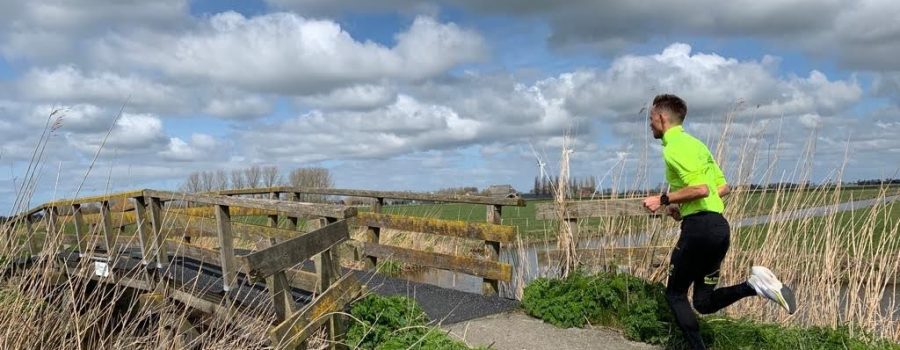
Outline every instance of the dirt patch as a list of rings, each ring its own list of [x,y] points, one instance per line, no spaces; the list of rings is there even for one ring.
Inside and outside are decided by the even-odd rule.
[[[562,329],[528,316],[520,311],[514,311],[444,326],[442,328],[471,346],[489,346],[493,349],[504,350],[546,350],[569,349],[573,350],[588,349],[660,349],[659,347],[627,340],[617,331],[604,328],[583,329],[579,328]]]

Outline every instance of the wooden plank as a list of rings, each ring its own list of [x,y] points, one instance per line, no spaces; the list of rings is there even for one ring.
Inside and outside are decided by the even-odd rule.
[[[219,251],[200,247],[195,245],[171,240],[167,240],[168,251],[171,255],[187,257],[212,266],[219,266],[220,262],[220,255]],[[316,290],[318,283],[317,274],[296,269],[285,270],[285,276],[289,286],[312,292]],[[236,259],[236,271],[246,271],[246,267],[242,263],[241,259]]]
[[[461,272],[480,277],[505,281],[511,281],[511,266],[507,264],[484,260],[445,254],[426,252],[392,246],[367,243],[363,243],[363,247],[365,254],[383,258],[395,260],[408,263],[413,265],[437,268],[447,270]]]
[[[500,242],[495,239],[489,239],[485,238],[484,243],[484,256],[485,260],[494,262],[499,261],[500,251]],[[502,207],[497,205],[486,205],[486,219],[489,224],[499,225],[501,221],[501,211]],[[482,293],[485,295],[497,295],[499,292],[499,281],[495,279],[483,278],[482,285]]]
[[[294,192],[308,194],[314,194],[340,196],[417,200],[435,202],[464,203],[525,207],[525,200],[518,198],[503,198],[484,196],[452,195],[442,195],[426,193],[388,191],[379,191],[344,189],[322,188],[294,187],[267,187],[269,188],[247,189],[231,190],[215,192],[219,194],[239,195],[242,194],[263,194],[271,192]]]
[[[486,224],[452,220],[442,220],[425,218],[372,213],[360,213],[354,220],[356,225],[386,229],[393,229],[402,231],[417,232],[456,237],[501,242],[514,242],[516,236],[515,227],[490,223]]]
[[[573,201],[566,202],[566,209],[565,218],[582,218],[605,217],[634,216],[646,216],[653,215],[644,208],[642,202],[644,198],[635,198],[631,199],[599,200]],[[559,219],[557,208],[555,203],[541,203],[536,206],[536,218],[540,220],[550,220]]]
[[[267,216],[267,225],[271,227],[276,228],[278,227],[278,215],[277,213],[275,214],[271,214]],[[269,199],[274,200],[278,200],[279,198],[279,193],[277,192],[270,192],[269,195]]]
[[[78,244],[77,244],[79,253],[83,254],[87,254],[89,249],[88,247],[89,243],[88,239],[89,231],[87,227],[84,222],[83,215],[81,211],[81,204],[73,204],[71,207],[73,215],[74,228],[75,234],[78,240]]]
[[[179,213],[175,211],[169,211],[168,214],[174,226],[194,236],[208,236],[213,237],[217,236],[216,223],[214,218],[210,218]],[[236,237],[254,242],[270,238],[287,239],[293,238],[297,235],[297,231],[285,229],[280,229],[259,225],[249,224],[232,221],[232,229]]]
[[[101,204],[101,221],[100,225],[102,234],[103,234],[106,251],[110,254],[114,254],[117,252],[116,243],[116,239],[115,234],[112,229],[110,219],[110,206],[108,201],[102,201]]]
[[[37,247],[37,242],[36,238],[34,234],[33,219],[32,215],[26,216],[24,221],[25,225],[27,238],[26,242],[28,251],[31,256],[36,256],[40,252],[41,252],[43,247]]]
[[[153,249],[154,240],[151,238],[153,230],[151,221],[147,212],[148,211],[147,204],[144,197],[138,197],[133,199],[134,203],[136,219],[136,231],[139,236],[142,256],[142,263],[147,266],[153,259],[154,254]]]
[[[179,200],[197,203],[235,207],[250,208],[268,210],[289,215],[300,216],[311,215],[337,218],[342,219],[355,216],[357,212],[356,208],[330,204],[307,203],[273,200],[249,198],[231,197],[219,195],[210,195],[179,193],[160,191],[148,190],[144,194],[167,200]]]
[[[369,243],[376,244],[380,244],[380,239],[381,227],[366,224],[367,228],[366,227],[365,241]],[[376,219],[381,215],[384,203],[384,198],[376,198],[376,200],[372,207],[373,214],[368,214],[371,218]],[[375,269],[377,266],[377,257],[368,256],[365,260],[369,269]],[[364,221],[358,217],[359,222]],[[360,213],[361,215],[365,213]]]
[[[407,192],[377,191],[345,189],[317,188],[310,188],[298,187],[292,189],[292,191],[309,194],[314,194],[357,197],[380,198],[401,199],[439,202],[460,203],[483,204],[511,206],[516,206],[525,207],[525,200],[518,198],[502,198],[483,196],[451,195],[442,195],[425,193]]]
[[[287,317],[293,313],[296,307],[295,303],[292,297],[290,286],[284,270],[282,270],[266,278],[266,284],[276,315],[276,319],[278,323],[283,322]],[[256,244],[260,249],[264,249],[278,243],[276,239],[270,238],[270,239],[261,241]]]
[[[132,198],[139,197],[144,195],[144,190],[133,190],[123,192],[104,194],[94,196],[90,196],[67,199],[62,199],[49,202],[43,205],[44,207],[53,206],[68,206],[74,204],[82,204],[114,200],[124,200]]]
[[[318,255],[317,264],[317,272],[319,276],[320,288],[317,292],[322,293],[331,285],[339,280],[341,273],[341,266],[337,255],[336,248],[333,246]],[[343,336],[347,330],[347,323],[345,318],[341,315],[332,315],[326,327],[326,331],[329,341],[329,348],[333,350],[342,350],[347,348],[343,344]],[[336,223],[336,219],[326,218],[326,224],[328,225]]]
[[[248,269],[247,274],[255,280],[260,280],[273,274],[278,271],[296,265],[349,238],[349,232],[346,219],[298,237],[293,238],[266,249],[237,258],[245,263]]]
[[[329,315],[343,310],[345,305],[362,293],[364,287],[356,281],[353,274],[347,274],[340,279],[303,309],[292,315],[286,320],[269,331],[270,338],[277,349],[296,348],[313,332],[330,319]]]
[[[234,250],[234,243],[233,234],[231,228],[231,220],[228,206],[221,205],[217,205],[215,212],[217,224],[218,236],[220,247],[220,265],[223,275],[223,290],[227,292],[236,286],[237,278],[236,270],[237,266]]]
[[[165,240],[165,232],[163,229],[163,219],[161,211],[162,204],[160,198],[154,197],[149,197],[149,200],[145,195],[145,200],[147,201],[149,214],[151,221],[152,232],[151,236],[153,243],[154,258],[155,258],[158,268],[161,268],[169,262],[166,250],[164,244]]]

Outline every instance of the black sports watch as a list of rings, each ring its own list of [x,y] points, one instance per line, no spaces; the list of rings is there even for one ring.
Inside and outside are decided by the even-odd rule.
[[[660,197],[660,201],[661,205],[666,205],[666,206],[670,204],[669,198],[667,194],[668,193],[663,193]]]

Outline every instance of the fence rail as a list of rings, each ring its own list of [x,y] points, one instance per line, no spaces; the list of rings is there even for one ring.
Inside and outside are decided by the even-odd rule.
[[[110,273],[107,277],[78,272],[96,279],[146,290],[148,299],[150,294],[165,291],[163,296],[212,313],[227,315],[227,304],[241,283],[265,281],[277,322],[269,333],[270,341],[280,346],[297,346],[317,327],[325,326],[332,341],[337,345],[346,330],[343,319],[335,313],[362,291],[363,287],[348,274],[342,274],[337,253],[337,245],[350,239],[350,226],[365,227],[366,232],[361,245],[365,261],[374,269],[378,259],[390,259],[411,264],[460,272],[482,277],[484,294],[498,295],[498,282],[511,280],[511,265],[499,261],[500,244],[516,241],[515,227],[500,225],[503,206],[525,206],[523,199],[470,196],[437,195],[424,193],[278,187],[197,194],[190,194],[146,189],[48,202],[13,217],[3,227],[11,243],[16,225],[29,237],[28,246],[31,251],[75,251],[84,260],[112,261],[126,248],[140,249],[140,264],[147,273],[138,278]],[[476,223],[382,214],[385,198],[450,203],[485,204],[487,223]],[[484,251],[479,258],[421,251],[378,243],[381,232],[389,229],[483,241]],[[158,289],[173,259],[188,258],[221,269],[221,295],[199,295],[174,281],[174,289]],[[302,194],[375,198],[370,212],[358,213],[357,208],[335,204],[298,202]],[[74,228],[74,234],[38,242],[34,241],[36,226],[44,225],[48,233],[63,233],[63,227]],[[292,287],[315,292],[315,299],[301,309],[290,296]],[[242,223],[234,220],[235,213],[267,216],[266,225]],[[234,243],[239,239],[256,243],[256,248],[247,253],[237,253]],[[211,249],[191,244],[192,237],[212,238],[218,248]],[[316,274],[295,268],[309,259],[315,260]],[[136,226],[131,243],[124,241],[122,234],[127,225]],[[310,219],[319,224],[300,232],[300,219]],[[279,228],[280,218],[290,221],[289,229]],[[264,198],[245,198],[245,194]],[[113,263],[109,271],[118,271]]]
[[[112,225],[110,200],[132,200],[142,263],[148,271],[164,271],[170,267],[171,253],[189,257],[221,267],[223,296],[205,294],[198,296],[179,286],[167,292],[166,297],[215,313],[227,314],[224,305],[234,296],[229,292],[238,287],[238,274],[243,273],[252,280],[265,280],[278,323],[308,316],[312,310],[326,304],[333,308],[341,308],[356,295],[342,297],[337,305],[335,300],[324,300],[332,288],[347,291],[358,291],[362,288],[350,273],[342,275],[336,252],[336,245],[350,238],[347,220],[356,216],[356,209],[337,205],[290,202],[271,199],[254,199],[202,194],[189,194],[150,190],[141,190],[113,194],[55,201],[39,206],[40,210],[30,210],[15,217],[5,227],[11,242],[14,224],[25,222],[27,237],[33,237],[34,214],[42,210],[48,233],[61,233],[60,219],[73,222],[75,234],[57,241],[60,246],[50,250],[65,251],[65,244],[72,244],[81,258],[87,261],[102,259],[114,262],[121,246]],[[235,236],[230,208],[244,208],[264,210],[293,217],[313,215],[326,218],[326,225],[306,234],[280,241],[271,234],[255,235],[254,239],[268,241],[250,254],[237,255],[234,248]],[[171,208],[190,205],[212,206],[215,217],[214,233],[219,247],[217,251],[195,246],[185,241],[177,242],[168,239],[165,225],[180,222],[188,222],[193,219]],[[141,286],[148,290],[163,282],[164,273],[147,274],[144,280],[115,276],[112,272],[93,277],[128,286]],[[319,294],[310,304],[299,310],[291,295],[292,281]],[[331,343],[339,345],[346,328],[341,316],[328,316],[328,326]],[[96,221],[102,236],[92,235],[82,209],[85,205],[99,204],[100,210]],[[316,274],[312,282],[308,273],[291,268],[311,258],[316,258]],[[289,332],[295,344],[302,343],[308,333],[296,334]],[[101,239],[104,253],[99,253],[91,242]],[[70,215],[61,217],[59,213],[62,206]],[[201,227],[200,232],[211,234],[207,227]],[[310,322],[321,325],[318,319]],[[29,240],[29,248],[34,244]]]

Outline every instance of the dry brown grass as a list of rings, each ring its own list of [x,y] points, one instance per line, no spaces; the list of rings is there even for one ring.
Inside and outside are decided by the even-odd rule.
[[[900,219],[891,216],[893,204],[877,204],[847,220],[847,215],[827,215],[820,217],[803,217],[785,221],[772,221],[751,231],[732,229],[732,247],[722,267],[723,274],[722,285],[729,285],[745,281],[753,264],[767,266],[796,291],[800,311],[791,316],[760,298],[743,301],[723,311],[726,315],[784,324],[825,326],[830,327],[849,326],[852,332],[863,332],[900,342],[900,313],[897,282],[900,275]],[[777,174],[760,160],[759,144],[752,141],[760,136],[749,132],[743,139],[733,136],[739,109],[735,108],[726,115],[727,125],[712,141],[719,146],[713,152],[727,174],[739,174],[729,178],[730,184],[784,182],[804,183],[811,179],[815,139],[814,131],[791,174]],[[842,198],[842,188],[823,187],[800,190],[777,189],[765,194],[765,199],[744,190],[733,191],[726,199],[726,218],[752,217],[758,213],[774,215],[809,207],[835,208],[847,198]],[[668,218],[621,217],[603,219],[600,232],[616,232],[618,237],[600,237],[592,241],[590,248],[638,246],[672,246],[677,238],[678,223]],[[632,272],[648,280],[665,282],[667,265],[652,267],[649,258],[636,256],[634,260],[626,262]],[[837,182],[841,180],[843,168],[833,169],[829,178]],[[897,193],[895,188],[883,188],[878,198]],[[734,155],[729,157],[727,144],[739,146],[730,150]],[[624,166],[609,173],[625,173]],[[627,179],[613,176],[612,182],[623,181]],[[640,164],[636,172],[641,173],[646,164]],[[630,239],[645,234],[645,239]]]

